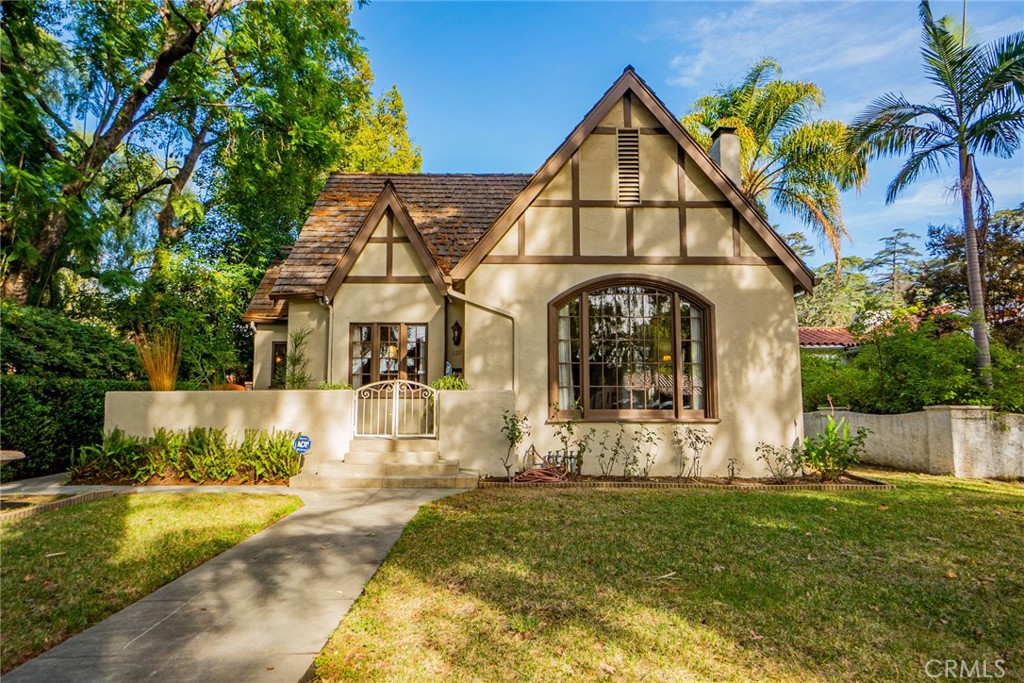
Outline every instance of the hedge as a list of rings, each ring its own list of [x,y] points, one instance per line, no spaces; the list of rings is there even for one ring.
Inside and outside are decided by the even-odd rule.
[[[0,317],[3,323],[0,331],[1,367],[4,374],[16,374],[22,376],[60,378],[132,380],[144,376],[134,347],[102,326],[80,322],[64,317],[60,312],[32,307],[20,307],[8,300],[0,299]]]
[[[149,389],[148,383],[113,380],[57,379],[4,375],[0,379],[0,444],[4,450],[18,450],[27,454],[24,460],[4,465],[0,473],[4,481],[61,472],[68,468],[71,454],[83,446],[100,444],[103,440],[104,406],[105,394],[109,391],[140,391]]]

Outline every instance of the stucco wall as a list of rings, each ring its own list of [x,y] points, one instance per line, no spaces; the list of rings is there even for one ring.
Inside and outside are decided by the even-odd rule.
[[[306,463],[318,463],[328,459],[341,459],[348,450],[352,431],[351,411],[354,391],[275,390],[238,392],[197,391],[149,392],[110,392],[106,393],[104,431],[118,428],[136,436],[151,436],[156,428],[181,429],[196,427],[225,428],[238,434],[246,429],[289,430],[309,435],[312,441],[312,449],[306,455]]]
[[[440,454],[447,459],[459,459],[461,469],[475,470],[483,474],[503,475],[505,471],[501,464],[501,459],[507,451],[507,441],[501,432],[503,410],[513,410],[515,399],[511,391],[474,391],[441,391],[438,401],[440,409],[439,424]]]
[[[301,330],[309,330],[305,350],[305,355],[308,361],[306,369],[309,373],[314,386],[326,378],[327,362],[328,327],[329,311],[316,300],[293,300],[289,302],[288,316],[288,343],[290,352],[292,344],[292,335]]]
[[[791,277],[779,267],[751,266],[628,266],[619,271],[600,265],[482,265],[467,280],[467,295],[514,314],[519,338],[517,410],[527,413],[534,430],[529,440],[543,453],[558,447],[551,425],[545,425],[548,413],[548,301],[582,282],[615,272],[658,275],[686,285],[709,299],[716,307],[717,382],[720,423],[703,424],[716,439],[704,456],[706,474],[724,474],[730,457],[739,459],[745,475],[761,475],[762,465],[755,460],[754,450],[759,441],[790,445],[802,435],[802,416],[798,338]],[[510,321],[469,305],[466,309],[466,377],[473,389],[512,389],[513,376]],[[670,475],[671,424],[656,426],[662,435],[662,457],[655,472]],[[599,432],[612,424],[592,424]]]
[[[351,347],[350,342],[350,323],[390,323],[427,324],[428,382],[443,375],[446,338],[444,306],[444,300],[430,283],[414,284],[345,284],[339,290],[334,302],[334,325],[332,365],[331,377],[334,382],[350,382]]]
[[[269,389],[272,380],[273,364],[273,342],[287,341],[287,323],[276,324],[260,323],[256,325],[254,341],[253,389]]]
[[[989,408],[969,406],[932,406],[921,412],[895,415],[874,415],[841,410],[836,410],[836,419],[847,418],[852,428],[865,427],[872,431],[865,444],[864,462],[910,471],[953,475],[966,478],[1024,478],[1024,414],[995,414]],[[830,411],[820,410],[804,415],[806,435],[823,432]]]

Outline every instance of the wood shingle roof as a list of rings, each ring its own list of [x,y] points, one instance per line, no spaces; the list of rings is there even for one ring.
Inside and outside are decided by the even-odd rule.
[[[383,190],[387,181],[391,182],[433,258],[446,275],[476,243],[510,202],[526,185],[532,176],[528,174],[377,174],[336,172],[330,175],[286,260],[275,270],[268,271],[246,313],[245,319],[268,319],[274,310],[282,320],[283,299],[319,296]]]

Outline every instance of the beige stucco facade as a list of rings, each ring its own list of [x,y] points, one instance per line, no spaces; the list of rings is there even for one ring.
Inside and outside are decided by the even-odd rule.
[[[587,281],[605,277],[652,278],[701,297],[713,319],[705,341],[714,405],[703,418],[647,420],[661,437],[660,456],[653,474],[675,473],[672,429],[687,423],[706,428],[715,439],[704,455],[704,474],[724,474],[730,459],[736,459],[744,476],[762,475],[754,450],[760,441],[789,446],[802,437],[799,347],[794,292],[800,285],[790,255],[762,221],[756,224],[723,173],[707,173],[708,158],[686,151],[667,128],[665,119],[630,94],[610,107],[524,209],[504,222],[503,234],[488,234],[479,244],[489,244],[471,268],[447,278],[442,288],[430,276],[422,255],[413,249],[390,213],[380,220],[331,300],[295,299],[288,304],[288,332],[310,328],[309,368],[317,380],[349,381],[351,364],[350,326],[354,323],[411,323],[428,325],[428,380],[442,376],[446,361],[466,377],[473,390],[510,393],[516,410],[528,416],[533,431],[527,441],[543,453],[560,447],[549,419],[551,394],[549,303]],[[620,164],[616,132],[623,127],[639,130],[639,202],[627,205],[619,202]],[[267,387],[268,342],[281,328],[257,332],[256,387]],[[441,425],[442,434],[499,428],[499,414],[492,419],[474,418],[473,424]],[[584,422],[582,429],[615,429],[615,422]],[[455,346],[451,329],[457,321],[462,330],[461,344]],[[447,410],[442,419],[459,421],[459,414]],[[625,427],[634,432],[641,422],[631,419]],[[586,471],[597,471],[593,459]]]

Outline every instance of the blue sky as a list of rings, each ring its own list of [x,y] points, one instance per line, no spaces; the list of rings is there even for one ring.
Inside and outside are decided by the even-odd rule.
[[[911,101],[928,101],[935,91],[924,79],[919,52],[920,29],[916,2],[450,2],[395,2],[376,0],[354,12],[353,21],[369,53],[380,91],[396,83],[405,99],[411,137],[423,148],[424,172],[532,172],[545,160],[628,64],[632,64],[676,116],[684,114],[694,99],[741,77],[756,58],[770,55],[780,62],[786,78],[817,81],[828,99],[821,116],[848,121],[873,99],[889,91],[903,92]],[[898,227],[925,236],[928,224],[961,223],[959,205],[948,189],[955,173],[921,179],[893,205],[884,205],[884,190],[899,164],[881,159],[871,164],[869,186],[844,198],[844,208],[853,243],[845,245],[844,254],[867,256],[878,250],[878,240]],[[983,42],[1024,29],[1024,3],[968,0],[968,21]],[[1011,160],[983,159],[980,166],[1000,209],[1024,203],[1024,151]],[[935,14],[961,14],[962,3],[932,3]],[[800,227],[791,218],[772,215],[784,233]],[[812,266],[824,260],[820,251]]]

